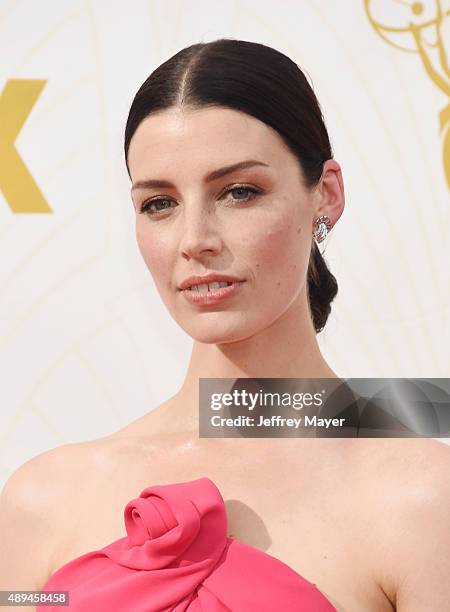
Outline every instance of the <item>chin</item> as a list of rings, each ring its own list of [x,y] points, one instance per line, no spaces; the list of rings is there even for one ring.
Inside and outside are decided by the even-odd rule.
[[[236,334],[228,333],[220,333],[217,329],[208,331],[206,330],[202,331],[198,330],[188,330],[184,330],[196,341],[201,343],[208,344],[223,344],[233,342],[239,339]]]
[[[182,326],[183,328],[195,341],[206,344],[226,344],[246,340],[259,331],[255,329],[255,325],[250,325],[248,322],[242,321],[238,324],[230,325],[224,321],[222,326],[219,321],[209,321],[208,323],[204,322],[203,324]]]

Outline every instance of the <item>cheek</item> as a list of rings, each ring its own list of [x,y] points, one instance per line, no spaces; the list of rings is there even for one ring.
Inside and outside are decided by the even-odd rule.
[[[160,279],[167,278],[167,273],[170,266],[170,255],[168,245],[160,234],[136,227],[136,237],[139,250],[144,261],[147,267],[151,273],[157,285],[161,287]]]
[[[272,219],[269,223],[265,223],[259,227],[255,226],[250,236],[247,237],[247,241],[261,265],[267,270],[279,271],[283,268],[287,273],[289,269],[296,270],[300,268],[305,255],[308,250],[305,228],[299,219],[282,217],[284,218]]]
[[[270,219],[261,220],[253,224],[252,231],[247,233],[246,240],[249,255],[251,260],[250,265],[254,272],[257,284],[269,288],[266,290],[283,302],[290,299],[297,294],[306,278],[310,247],[307,225],[308,221],[299,214],[288,215],[272,215]],[[276,287],[276,292],[271,291]]]

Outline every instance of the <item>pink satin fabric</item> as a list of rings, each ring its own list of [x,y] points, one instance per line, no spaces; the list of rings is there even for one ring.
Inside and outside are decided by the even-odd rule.
[[[126,505],[124,513],[127,535],[101,549],[87,553],[68,562],[52,574],[41,590],[69,590],[69,605],[57,609],[81,612],[185,612],[271,612],[278,610],[285,612],[336,612],[335,608],[317,588],[281,561],[268,554],[227,536],[227,517],[224,501],[216,485],[207,476],[192,481],[148,487]],[[47,612],[54,607],[37,606],[36,612]]]

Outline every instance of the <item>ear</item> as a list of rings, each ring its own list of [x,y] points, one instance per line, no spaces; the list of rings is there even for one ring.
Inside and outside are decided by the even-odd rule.
[[[343,180],[340,165],[333,159],[329,159],[323,165],[322,175],[316,190],[317,206],[315,212],[316,218],[322,215],[326,215],[331,219],[332,228],[341,216],[345,206],[345,196]]]

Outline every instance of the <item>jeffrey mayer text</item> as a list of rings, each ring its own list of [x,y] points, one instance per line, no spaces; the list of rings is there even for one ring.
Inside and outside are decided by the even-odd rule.
[[[215,427],[241,427],[245,426],[288,427],[299,428],[302,424],[306,427],[311,426],[329,428],[330,426],[337,427],[342,427],[346,419],[344,418],[319,418],[316,416],[309,416],[294,418],[281,417],[280,415],[274,415],[267,417],[260,416],[258,421],[253,417],[240,415],[234,418],[228,417],[221,417],[215,414],[211,419],[211,424]]]

